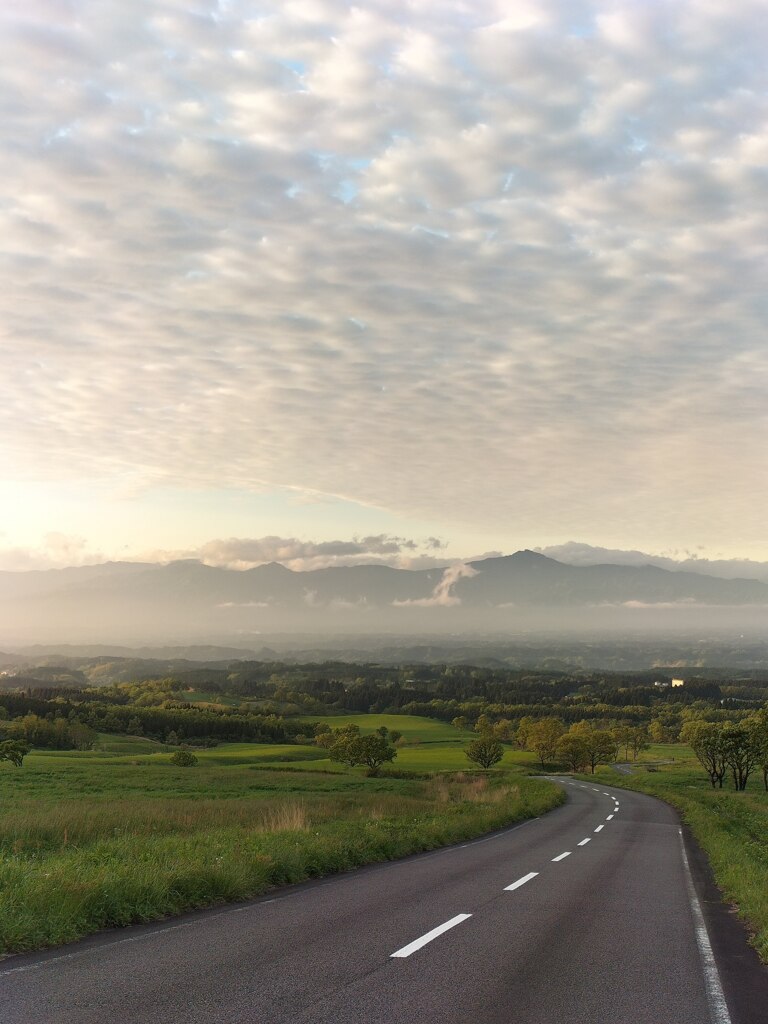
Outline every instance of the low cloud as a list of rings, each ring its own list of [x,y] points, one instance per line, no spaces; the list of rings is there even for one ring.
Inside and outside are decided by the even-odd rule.
[[[672,571],[685,571],[727,579],[752,579],[768,583],[768,562],[737,558],[725,559],[711,559],[690,551],[675,551],[665,554],[651,554],[643,551],[608,548],[576,542],[568,542],[563,544],[537,548],[535,550],[549,557],[573,566],[588,566],[600,564],[614,564],[632,566],[651,565]]]
[[[95,564],[105,561],[105,556],[100,552],[90,548],[85,538],[56,532],[47,533],[38,546],[0,548],[0,571],[25,571],[54,569]]]
[[[393,605],[397,607],[409,606],[414,607],[450,607],[460,605],[462,600],[453,593],[454,586],[463,578],[471,578],[479,573],[468,564],[462,563],[450,567],[445,570],[442,578],[428,598],[394,601]]]
[[[329,567],[368,564],[379,564],[402,568],[429,568],[446,565],[446,559],[439,560],[434,553],[444,548],[444,543],[433,537],[421,540],[385,534],[378,534],[344,540],[312,541],[270,535],[259,538],[229,538],[212,540],[196,548],[172,551],[164,550],[153,552],[150,557],[153,561],[170,561],[182,558],[196,558],[208,565],[243,570],[276,561],[294,571],[304,571]]]

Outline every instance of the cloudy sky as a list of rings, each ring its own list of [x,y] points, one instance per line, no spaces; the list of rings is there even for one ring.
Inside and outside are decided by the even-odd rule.
[[[765,511],[768,506],[768,280],[768,22],[764,0],[365,0],[354,6],[333,0],[5,0],[0,15],[0,254],[0,567],[19,568],[167,552],[205,553],[237,563],[273,556],[286,542],[297,560],[360,556],[428,560],[569,543],[768,559]]]

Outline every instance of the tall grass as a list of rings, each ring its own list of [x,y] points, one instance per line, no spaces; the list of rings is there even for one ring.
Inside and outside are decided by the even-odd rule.
[[[133,796],[110,800],[88,798],[48,800],[20,797],[0,819],[0,952],[28,950],[69,941],[105,927],[146,921],[206,905],[255,896],[276,885],[299,881],[464,840],[550,809],[564,800],[561,790],[541,780],[517,778],[513,784],[466,775],[419,782],[369,780],[372,788],[332,793],[275,794],[259,798],[200,799]],[[381,791],[384,784],[404,792]]]

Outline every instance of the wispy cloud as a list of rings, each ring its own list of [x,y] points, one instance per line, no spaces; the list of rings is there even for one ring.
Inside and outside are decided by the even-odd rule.
[[[397,607],[411,606],[418,607],[450,607],[462,604],[461,600],[454,592],[455,585],[461,578],[470,578],[477,575],[477,570],[466,564],[458,564],[446,568],[441,579],[438,583],[429,597],[417,599],[396,600],[392,604]]]

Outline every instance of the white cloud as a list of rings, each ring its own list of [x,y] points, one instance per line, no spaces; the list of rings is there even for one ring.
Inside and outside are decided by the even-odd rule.
[[[582,566],[602,564],[616,564],[634,566],[652,565],[672,571],[693,572],[728,579],[753,579],[768,583],[768,562],[746,559],[707,558],[697,551],[676,551],[659,554],[652,554],[640,551],[604,548],[576,542],[561,544],[535,549],[548,556],[571,565]]]
[[[312,541],[274,536],[255,538],[232,538],[212,540],[198,547],[175,550],[155,550],[143,556],[148,560],[165,562],[186,558],[196,558],[209,565],[242,570],[272,562],[278,562],[294,571],[304,571],[334,566],[379,564],[412,569],[445,566],[450,559],[438,557],[445,543],[433,537],[420,540],[383,534],[352,538],[348,540]]]
[[[100,552],[90,548],[85,538],[53,532],[46,535],[36,547],[15,546],[11,547],[0,547],[0,570],[17,572],[74,566],[91,565],[105,561],[105,556]]]
[[[454,592],[455,585],[461,578],[470,578],[477,575],[478,571],[467,564],[456,564],[445,569],[442,577],[428,598],[396,600],[392,604],[397,607],[411,606],[418,607],[450,607],[462,604],[461,600]]]
[[[34,0],[0,13],[0,142],[4,155],[0,311],[5,333],[0,371],[0,434],[8,474],[31,479],[118,475],[174,485],[284,487],[336,494],[408,515],[521,536],[622,535],[649,546],[656,537],[761,544],[768,483],[763,439],[768,426],[764,272],[768,233],[768,106],[761,76],[768,35],[763,4],[717,0],[646,5],[628,0],[532,3],[371,1],[362,9],[332,0],[215,5],[203,1],[66,3]]]

